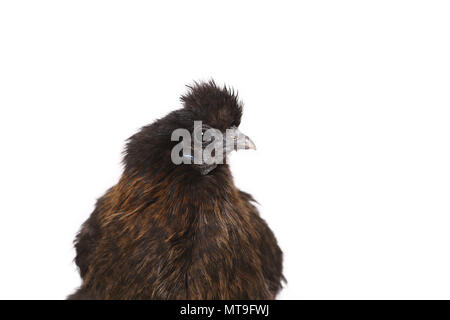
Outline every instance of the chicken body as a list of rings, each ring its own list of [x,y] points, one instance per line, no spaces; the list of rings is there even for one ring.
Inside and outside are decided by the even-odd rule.
[[[191,114],[188,118],[183,112],[178,112],[144,128],[129,140],[124,172],[119,182],[98,200],[95,210],[83,225],[75,241],[77,255],[75,261],[79,268],[83,282],[79,290],[68,299],[273,299],[281,288],[282,274],[282,253],[272,232],[259,214],[250,195],[236,188],[228,165],[222,164],[204,176],[187,165],[176,166],[167,161],[167,146],[159,140],[161,133],[173,128],[174,118],[190,122],[198,113]],[[208,89],[217,91],[215,95],[231,95],[227,90],[218,88],[211,82]]]

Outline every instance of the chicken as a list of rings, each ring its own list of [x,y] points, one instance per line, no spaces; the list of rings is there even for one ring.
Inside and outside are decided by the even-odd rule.
[[[242,113],[242,105],[234,91],[211,82],[195,83],[181,99],[183,107],[143,128],[128,140],[123,161],[124,171],[119,181],[98,200],[94,211],[83,225],[75,240],[76,256],[75,260],[82,278],[82,286],[67,299],[274,299],[282,286],[282,253],[272,232],[259,214],[252,196],[236,188],[226,158],[232,150],[255,148],[253,142],[238,130]],[[195,121],[201,122],[200,137],[206,137],[209,128],[217,135],[207,141],[201,140],[200,151],[195,149],[195,140],[182,143],[173,139],[173,133],[178,129],[195,135]],[[208,156],[205,152],[210,145],[217,146]],[[205,158],[196,159],[195,155],[203,153]],[[223,154],[225,160],[214,157]],[[179,153],[173,151],[178,144]]]

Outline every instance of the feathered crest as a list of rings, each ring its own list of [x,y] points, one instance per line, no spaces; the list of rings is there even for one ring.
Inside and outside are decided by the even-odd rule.
[[[225,85],[222,87],[217,85],[214,80],[210,80],[207,82],[194,82],[193,85],[187,85],[188,92],[180,97],[185,108],[190,109],[200,116],[202,118],[214,118],[213,120],[219,124],[229,124],[237,126],[239,125],[242,114],[243,104],[239,99],[238,94],[234,89]]]

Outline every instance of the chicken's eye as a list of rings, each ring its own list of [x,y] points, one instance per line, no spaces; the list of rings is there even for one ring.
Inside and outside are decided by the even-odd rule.
[[[205,133],[209,128],[210,130],[210,127],[206,125],[204,125],[203,124],[201,133],[202,137],[203,137]]]

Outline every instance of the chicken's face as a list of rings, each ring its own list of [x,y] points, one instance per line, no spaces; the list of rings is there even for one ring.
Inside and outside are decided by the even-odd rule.
[[[212,82],[196,84],[190,88],[189,92],[181,97],[184,107],[179,110],[172,112],[165,117],[144,128],[129,140],[124,161],[127,168],[141,170],[145,169],[162,170],[167,167],[180,166],[181,170],[188,170],[196,174],[207,175],[219,166],[226,163],[227,156],[234,150],[251,149],[257,149],[250,138],[240,132],[238,128],[242,114],[242,104],[235,93],[225,87],[221,88]]]
[[[256,149],[255,145],[250,138],[239,131],[238,127],[241,121],[242,111],[242,104],[235,93],[226,88],[220,88],[213,82],[208,82],[190,87],[190,91],[185,95],[181,99],[184,104],[184,110],[190,114],[190,125],[188,129],[192,139],[187,143],[190,143],[190,148],[185,148],[180,151],[175,148],[171,156],[181,154],[184,164],[189,164],[201,174],[205,175],[209,173],[219,165],[226,164],[227,156],[234,150]]]

